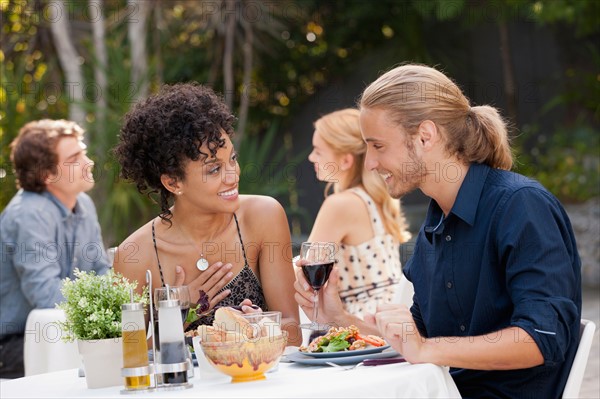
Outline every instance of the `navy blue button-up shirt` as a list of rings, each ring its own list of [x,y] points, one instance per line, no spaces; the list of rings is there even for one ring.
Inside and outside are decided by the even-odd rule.
[[[417,237],[414,254],[404,269],[406,277],[414,284],[415,294],[411,312],[423,337],[440,337],[488,335],[492,340],[494,332],[513,326],[522,328],[534,339],[544,358],[544,365],[527,369],[500,371],[484,371],[464,369],[451,369],[451,373],[463,397],[508,398],[557,398],[561,396],[578,345],[581,313],[581,264],[569,219],[557,199],[538,183],[521,175],[478,164],[471,164],[450,213],[445,218],[436,201],[431,201],[426,219]]]

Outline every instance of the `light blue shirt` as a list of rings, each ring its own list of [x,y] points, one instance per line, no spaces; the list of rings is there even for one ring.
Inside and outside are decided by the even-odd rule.
[[[64,277],[74,278],[73,273],[75,268],[87,271],[93,270],[100,274],[106,273],[110,267],[102,239],[95,207],[90,197],[83,193],[79,194],[74,210],[70,210],[48,192],[38,193],[20,190],[12,199],[0,216],[0,338],[6,335],[23,333],[27,317],[30,311],[36,308],[52,308],[64,299],[60,290]]]

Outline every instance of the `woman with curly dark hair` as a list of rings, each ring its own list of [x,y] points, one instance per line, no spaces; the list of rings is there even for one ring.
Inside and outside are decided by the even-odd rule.
[[[152,289],[165,285],[185,284],[189,287],[193,303],[207,297],[208,308],[251,303],[264,309],[282,311],[282,325],[289,333],[290,344],[298,344],[301,339],[298,329],[298,307],[293,296],[294,273],[291,264],[291,239],[286,215],[281,205],[271,197],[252,195],[239,195],[238,186],[240,171],[232,141],[234,116],[217,95],[209,88],[191,83],[164,86],[159,93],[137,104],[126,114],[115,154],[122,167],[122,176],[135,182],[140,192],[158,194],[162,213],[136,231],[119,246],[113,267],[130,279],[144,282],[147,268],[160,278],[155,279]],[[198,322],[210,325],[214,317],[210,313]],[[251,311],[251,307],[243,306],[244,311]]]

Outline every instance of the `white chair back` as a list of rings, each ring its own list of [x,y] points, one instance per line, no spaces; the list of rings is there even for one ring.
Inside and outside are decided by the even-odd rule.
[[[304,345],[308,345],[310,336],[311,334],[311,330],[306,328],[302,328],[301,330],[302,334],[302,344]],[[300,324],[309,324],[312,322],[300,306],[299,307]]]
[[[67,343],[62,341],[64,333],[60,327],[56,322],[65,320],[65,315],[63,311],[58,309],[34,309],[29,314],[26,322],[24,350],[24,360],[25,376],[27,376],[80,367],[81,362],[76,342]]]
[[[595,324],[591,320],[581,319],[580,338],[579,346],[572,365],[569,374],[563,393],[562,398],[579,398],[579,394],[584,375],[596,328]]]
[[[111,247],[106,250],[109,262],[110,265],[112,266],[114,262],[115,255],[117,251],[117,247]]]
[[[405,276],[402,274],[397,290],[391,303],[406,305],[409,309],[413,303],[414,289],[413,284],[407,280]]]

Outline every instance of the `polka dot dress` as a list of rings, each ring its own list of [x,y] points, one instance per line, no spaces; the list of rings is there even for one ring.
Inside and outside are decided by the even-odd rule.
[[[337,256],[340,273],[339,290],[341,298],[347,311],[361,317],[366,313],[375,313],[377,304],[390,302],[399,288],[401,269],[399,249],[399,244],[391,235],[386,232],[375,203],[367,193],[361,188],[353,188],[349,190],[356,194],[366,203],[375,234],[373,238],[356,246],[341,245]]]

